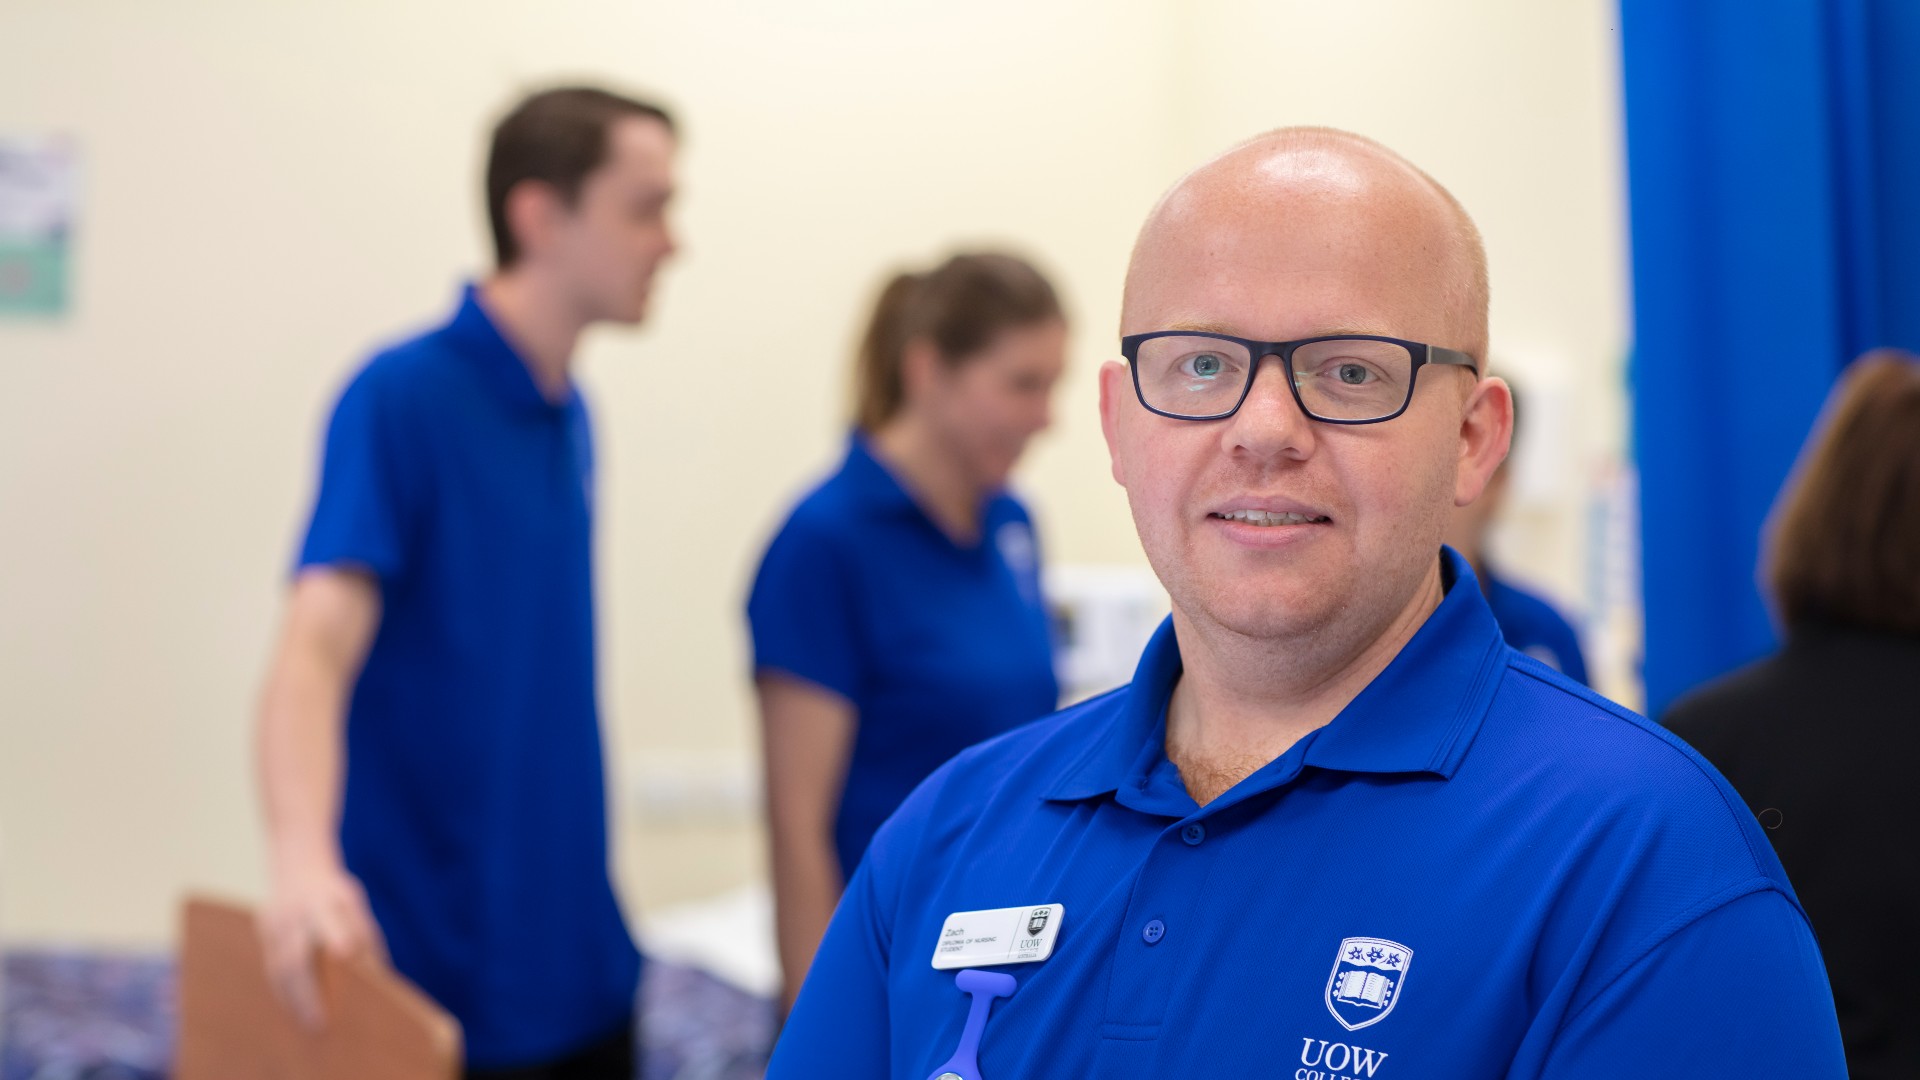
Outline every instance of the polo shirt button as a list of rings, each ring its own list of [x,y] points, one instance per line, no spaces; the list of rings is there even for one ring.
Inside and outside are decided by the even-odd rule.
[[[1165,924],[1160,919],[1155,919],[1146,923],[1142,931],[1142,938],[1149,945],[1157,944],[1164,936],[1166,929]]]
[[[1205,840],[1207,834],[1204,825],[1198,823],[1194,823],[1186,826],[1182,831],[1181,835],[1184,842],[1190,846],[1197,846]]]

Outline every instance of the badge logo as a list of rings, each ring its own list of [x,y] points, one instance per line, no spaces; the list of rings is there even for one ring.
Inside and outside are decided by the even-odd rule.
[[[1024,601],[1030,604],[1039,604],[1037,546],[1032,529],[1023,521],[1010,521],[1001,525],[995,532],[994,541],[1001,558],[1014,579]]]
[[[1324,995],[1329,1012],[1348,1030],[1358,1030],[1383,1020],[1397,1004],[1412,957],[1412,950],[1396,942],[1370,937],[1345,938],[1340,944]]]
[[[1029,937],[1038,937],[1046,926],[1051,913],[1051,908],[1039,908],[1033,910],[1028,920],[1027,926]]]

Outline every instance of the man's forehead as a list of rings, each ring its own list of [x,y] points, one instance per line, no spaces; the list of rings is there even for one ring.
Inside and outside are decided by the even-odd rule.
[[[1263,315],[1280,307],[1313,309],[1315,333],[1403,333],[1407,319],[1448,307],[1460,276],[1470,274],[1472,257],[1463,247],[1463,214],[1438,185],[1393,153],[1355,135],[1309,132],[1304,138],[1285,133],[1251,142],[1191,172],[1158,203],[1142,230],[1130,261],[1123,307],[1125,332],[1173,327],[1174,322],[1255,337]]]
[[[1160,329],[1192,333],[1219,334],[1234,337],[1249,337],[1256,330],[1239,322],[1202,317],[1198,318],[1176,318],[1160,320],[1156,325]],[[1389,336],[1394,328],[1386,324],[1369,320],[1347,322],[1335,321],[1318,326],[1312,336],[1329,335],[1366,335]]]
[[[1440,273],[1411,237],[1392,228],[1390,222],[1343,214],[1276,220],[1269,216],[1246,217],[1227,213],[1142,238],[1129,271],[1122,316],[1131,333],[1146,329],[1194,329],[1257,337],[1278,332],[1266,319],[1280,311],[1312,316],[1313,333],[1378,333],[1404,328],[1405,306],[1430,308],[1439,303]]]
[[[1390,203],[1405,175],[1394,161],[1366,152],[1317,145],[1298,148],[1243,148],[1216,159],[1189,173],[1167,193],[1147,223],[1150,228],[1158,218],[1169,224],[1214,215],[1260,215],[1281,212],[1298,203],[1363,203],[1378,207]]]
[[[642,184],[650,188],[671,189],[676,140],[664,123],[644,117],[623,117],[609,128],[606,158],[598,172],[615,178],[622,184]]]
[[[1141,231],[1136,255],[1149,257],[1169,249],[1185,258],[1229,251],[1264,256],[1277,272],[1296,267],[1303,271],[1339,264],[1347,249],[1401,239],[1414,243],[1433,242],[1452,226],[1444,203],[1397,177],[1370,175],[1350,162],[1335,168],[1321,155],[1306,155],[1306,161],[1259,160],[1239,170],[1188,178],[1157,207]]]
[[[670,161],[676,148],[676,138],[664,123],[648,117],[630,116],[615,120],[607,130],[606,159],[617,162],[664,163]]]

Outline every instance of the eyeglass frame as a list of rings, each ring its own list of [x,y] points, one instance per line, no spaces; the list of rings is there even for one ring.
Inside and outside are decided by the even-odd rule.
[[[1421,369],[1428,365],[1465,366],[1479,376],[1478,361],[1463,351],[1381,335],[1357,334],[1332,334],[1288,341],[1258,341],[1221,333],[1205,331],[1164,330],[1121,336],[1121,352],[1128,365],[1138,402],[1151,413],[1171,419],[1201,422],[1229,419],[1242,407],[1257,379],[1261,362],[1269,356],[1279,355],[1290,392],[1303,415],[1315,422],[1350,426],[1380,423],[1397,418],[1409,409]],[[1302,401],[1291,363],[1295,351],[1303,346],[1331,340],[1362,340],[1392,343],[1407,349],[1412,361],[1406,398],[1395,412],[1379,417],[1366,419],[1340,419],[1318,416]],[[1140,347],[1149,340],[1169,337],[1197,337],[1231,342],[1245,347],[1252,357],[1247,378],[1241,392],[1231,408],[1216,414],[1190,416],[1161,410],[1148,403],[1141,387],[1137,358]]]

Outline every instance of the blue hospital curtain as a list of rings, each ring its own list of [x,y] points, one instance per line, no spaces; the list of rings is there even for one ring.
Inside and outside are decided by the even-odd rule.
[[[1634,308],[1633,439],[1640,484],[1647,710],[1656,717],[1680,692],[1772,650],[1776,639],[1755,578],[1762,525],[1836,375],[1854,355],[1884,344],[1920,351],[1920,0],[1620,0]]]

